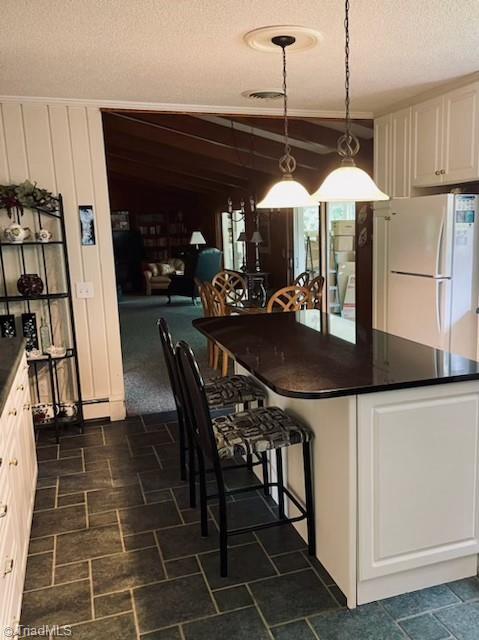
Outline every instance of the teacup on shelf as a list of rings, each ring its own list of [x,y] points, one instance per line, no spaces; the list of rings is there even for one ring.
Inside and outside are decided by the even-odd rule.
[[[46,349],[45,352],[49,354],[52,358],[57,358],[62,357],[66,355],[66,347],[62,346],[58,346],[52,345]]]
[[[51,241],[52,239],[52,234],[49,230],[45,229],[40,229],[35,233],[35,237],[38,242],[47,243]]]
[[[30,229],[27,227],[23,227],[16,223],[12,223],[4,229],[3,234],[6,241],[13,244],[20,244],[30,237],[31,233]]]

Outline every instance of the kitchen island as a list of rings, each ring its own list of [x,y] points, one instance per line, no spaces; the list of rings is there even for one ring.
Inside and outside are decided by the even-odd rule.
[[[349,607],[477,574],[477,556],[479,548],[479,363],[378,331],[356,329],[353,322],[312,310],[300,312],[197,319],[193,326],[232,355],[237,371],[249,373],[267,388],[269,405],[279,406],[307,423],[314,433],[313,455],[317,556],[346,596]],[[289,489],[302,498],[302,452],[287,448],[286,481]],[[299,533],[306,537],[302,523],[298,524]],[[275,475],[274,462],[271,458],[271,475]]]

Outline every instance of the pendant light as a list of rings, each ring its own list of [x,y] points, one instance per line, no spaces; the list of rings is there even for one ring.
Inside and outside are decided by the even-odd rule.
[[[342,159],[340,167],[332,171],[325,179],[319,188],[312,196],[318,202],[352,201],[356,202],[388,200],[389,196],[380,190],[370,176],[363,170],[356,166],[354,159],[360,148],[359,140],[351,130],[350,105],[350,76],[349,59],[350,47],[349,18],[350,0],[345,0],[345,18],[344,22],[345,36],[345,133],[338,139],[337,150]]]
[[[316,203],[307,191],[300,183],[293,179],[293,174],[296,167],[296,160],[291,154],[291,148],[289,144],[288,129],[287,101],[286,62],[286,47],[294,43],[296,39],[291,36],[274,36],[271,41],[282,49],[283,65],[283,101],[284,111],[284,154],[279,161],[279,167],[283,178],[272,186],[266,195],[256,206],[257,209],[269,209],[303,207],[316,205]]]

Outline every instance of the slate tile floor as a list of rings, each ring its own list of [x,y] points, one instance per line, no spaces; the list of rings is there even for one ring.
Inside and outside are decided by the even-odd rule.
[[[217,526],[217,507],[210,505],[210,537],[200,538],[198,510],[189,509],[187,487],[178,478],[176,430],[172,415],[154,414],[105,425],[89,424],[84,435],[65,434],[59,446],[52,444],[50,433],[41,431],[38,441],[39,476],[21,622],[26,627],[72,625],[73,640],[264,640],[479,640],[479,578],[471,578],[362,606],[351,612],[346,609],[344,597],[320,562],[308,558],[303,541],[290,526],[234,537],[230,554],[230,575],[226,578],[219,577]],[[229,502],[235,526],[269,520],[274,516],[274,506],[258,491]],[[256,482],[254,476],[244,471],[233,471],[225,476],[229,486]]]

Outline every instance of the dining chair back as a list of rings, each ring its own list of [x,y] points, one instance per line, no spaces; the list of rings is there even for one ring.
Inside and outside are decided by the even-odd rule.
[[[227,315],[226,302],[225,295],[218,289],[210,283],[206,282],[203,286],[207,300],[207,303],[209,307],[209,315],[214,316],[222,316]]]
[[[305,271],[301,273],[294,279],[293,284],[293,286],[300,287],[307,287],[307,284],[308,286],[310,280],[310,276],[309,272]]]
[[[224,270],[215,275],[212,281],[212,285],[224,296],[226,304],[234,304],[246,298],[247,292],[247,284],[245,278],[238,272],[230,270]]]
[[[322,308],[322,301],[323,291],[325,279],[321,274],[309,282],[307,287],[311,293],[312,303],[313,308],[321,310]]]
[[[312,300],[310,290],[304,287],[298,287],[293,285],[285,287],[275,292],[270,299],[267,306],[267,312],[270,313],[276,310],[287,311],[297,311],[303,309],[312,308]]]

